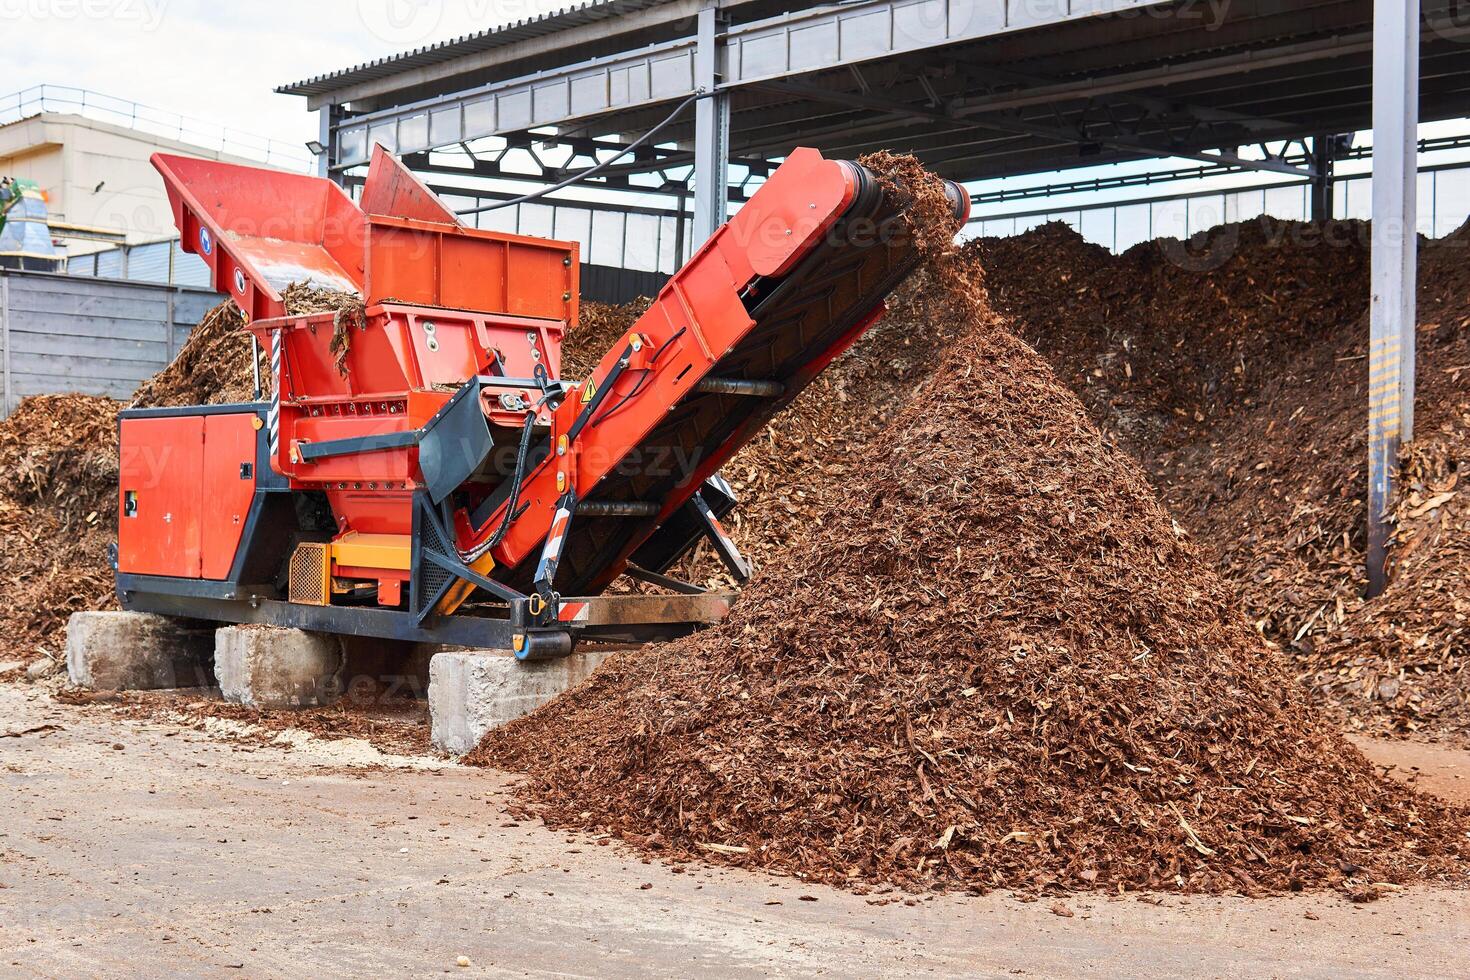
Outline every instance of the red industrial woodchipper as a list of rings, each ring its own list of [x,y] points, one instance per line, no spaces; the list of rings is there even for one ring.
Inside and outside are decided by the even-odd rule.
[[[578,245],[468,228],[391,155],[378,148],[357,204],[329,180],[156,154],[184,245],[207,263],[217,289],[235,298],[270,365],[270,399],[241,404],[123,411],[117,587],[123,607],[177,616],[513,650],[531,660],[564,655],[577,639],[638,640],[686,632],[727,615],[731,595],[705,592],[662,573],[704,539],[740,580],[748,568],[718,523],[735,501],[717,469],[882,314],[885,298],[919,261],[896,205],[862,166],[797,149],[663,287],[653,305],[585,380],[560,379],[560,342],[578,313]],[[281,294],[288,283],[306,282],[360,293],[366,309],[359,321],[334,322],[334,314],[287,315]],[[668,594],[601,595],[623,573],[664,586]],[[950,184],[957,222],[968,214],[968,197]]]

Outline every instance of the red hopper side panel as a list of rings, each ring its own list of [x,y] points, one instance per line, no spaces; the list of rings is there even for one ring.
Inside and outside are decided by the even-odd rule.
[[[163,178],[184,249],[199,255],[211,269],[213,288],[232,297],[252,321],[284,314],[280,291],[292,282],[310,279],[322,286],[361,292],[364,278],[365,223],[363,214],[338,186],[323,178],[158,153],[150,159]]]

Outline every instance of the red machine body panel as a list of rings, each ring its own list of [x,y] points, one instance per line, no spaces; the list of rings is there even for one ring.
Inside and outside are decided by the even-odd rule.
[[[120,422],[119,572],[187,578],[225,579],[234,561],[256,486],[257,415],[250,413],[125,418]]]
[[[201,477],[204,455],[204,416],[127,419],[120,423],[119,569],[144,574],[191,578],[199,578],[203,543]]]
[[[222,580],[228,576],[235,558],[255,491],[259,416],[253,413],[207,415],[203,417],[203,473],[200,509],[203,525],[200,578]]]
[[[850,202],[856,189],[852,176],[839,161],[825,159],[818,150],[804,147],[795,149],[766,183],[777,182],[779,191],[756,195],[716,234],[725,240],[721,250],[727,257],[734,281],[744,281],[752,275],[775,276],[789,270],[791,264],[811,246],[812,241],[836,222]]]
[[[293,281],[314,280],[317,284],[345,290],[360,290],[364,272],[365,216],[337,185],[319,178],[159,153],[150,158],[164,180],[183,248],[199,255],[210,268],[213,288],[233,298],[250,320],[283,315],[281,291]]]
[[[374,179],[363,187],[358,207],[366,214],[393,216],[449,224],[458,224],[458,218],[435,194],[398,160],[375,145],[370,167]]]
[[[350,347],[338,368],[338,355],[331,348],[334,330],[331,312],[252,323],[250,328],[267,348],[276,330],[283,331],[284,359],[288,376],[281,393],[286,401],[323,404],[357,398],[403,398],[410,390],[460,384],[487,369],[496,356],[507,376],[530,378],[539,363],[555,378],[560,366],[560,348],[567,322],[391,303],[367,307],[363,325],[350,334]],[[520,412],[506,418],[518,423]]]
[[[403,303],[569,321],[574,321],[579,297],[579,247],[575,244],[448,225],[373,215],[369,220],[368,263],[363,295],[369,303],[391,300]]]

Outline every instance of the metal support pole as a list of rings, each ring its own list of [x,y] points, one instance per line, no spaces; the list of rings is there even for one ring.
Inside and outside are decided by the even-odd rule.
[[[692,249],[701,246],[725,221],[728,197],[728,158],[730,111],[729,94],[717,92],[720,79],[720,27],[719,10],[714,0],[707,0],[705,7],[698,12],[697,47],[695,58],[696,85],[711,93],[717,93],[696,102],[695,139],[695,196]]]
[[[686,227],[687,193],[682,191],[676,197],[676,217],[674,266],[676,270],[682,267],[686,260],[685,252],[686,246]]]
[[[176,353],[175,349],[174,330],[176,299],[176,291],[171,282],[166,292],[165,327],[166,359],[164,364],[165,368],[172,363]],[[171,254],[173,242],[169,242],[170,252]]]
[[[1419,70],[1419,0],[1375,0],[1373,52],[1373,122],[1372,237],[1369,372],[1369,472],[1367,570],[1369,598],[1380,595],[1386,586],[1386,554],[1390,530],[1388,521],[1400,443],[1412,438],[1414,397],[1417,181],[1417,141]]]
[[[258,337],[252,332],[250,338],[250,348],[252,364],[252,379],[253,383],[252,396],[252,401],[259,402],[263,395],[262,376],[260,366],[260,359],[261,351]]]
[[[3,397],[0,397],[0,418],[7,418],[13,406],[12,401],[13,397],[11,364],[12,344],[9,327],[10,313],[9,291],[10,279],[8,274],[0,273],[0,357],[4,358],[0,365],[0,375],[3,379]]]
[[[1311,182],[1311,221],[1316,222],[1323,222],[1332,220],[1334,212],[1334,184],[1333,177],[1336,143],[1336,138],[1328,133],[1314,137],[1312,151],[1312,168],[1315,174]]]
[[[336,158],[336,144],[337,133],[334,123],[334,106],[329,104],[318,110],[319,122],[319,135],[318,140],[324,149],[316,160],[318,176],[332,179],[331,164]]]

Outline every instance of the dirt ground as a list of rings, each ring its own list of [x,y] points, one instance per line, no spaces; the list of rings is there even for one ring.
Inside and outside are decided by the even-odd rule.
[[[1276,899],[1081,896],[1026,902],[1013,895],[943,896],[872,905],[895,896],[860,896],[760,874],[646,864],[606,841],[562,835],[512,818],[506,810],[509,777],[424,756],[384,756],[360,741],[285,740],[273,745],[231,736],[229,721],[206,730],[56,702],[38,686],[0,685],[0,974],[20,976],[155,976],[163,968],[183,976],[419,974],[615,976],[720,975],[1108,975],[1443,976],[1462,972],[1470,931],[1470,902],[1463,891],[1410,889],[1361,906],[1329,893]],[[1374,760],[1433,792],[1470,802],[1470,754],[1443,747],[1360,741]]]

